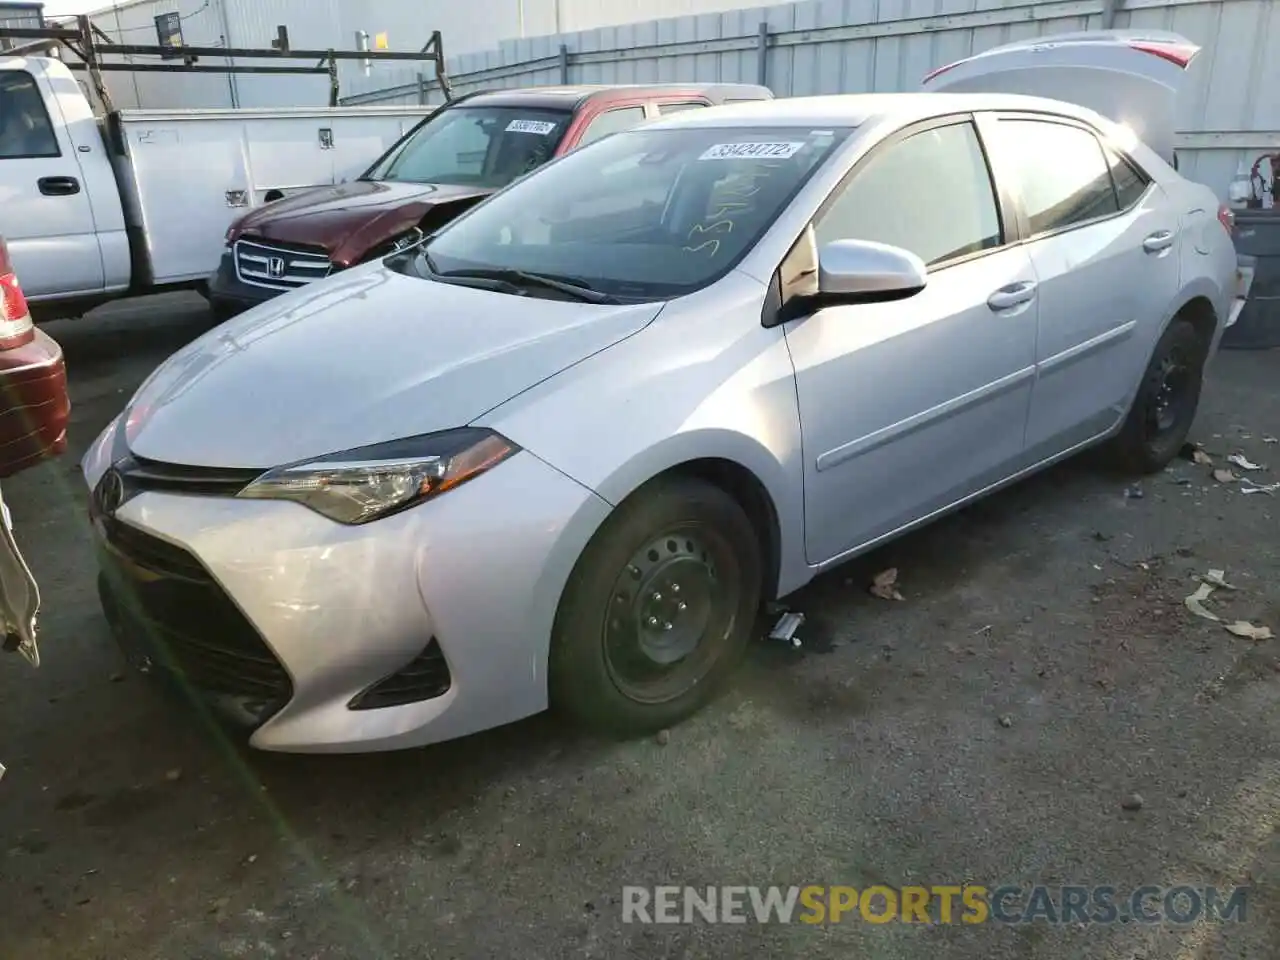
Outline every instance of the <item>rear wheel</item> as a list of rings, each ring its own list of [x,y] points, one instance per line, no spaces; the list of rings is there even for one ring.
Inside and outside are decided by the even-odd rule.
[[[1141,473],[1157,473],[1172,461],[1184,443],[1195,418],[1201,391],[1206,350],[1203,340],[1190,321],[1176,318],[1160,339],[1144,376],[1133,405],[1121,431],[1112,442],[1112,452],[1123,467]]]
[[[553,705],[595,730],[625,735],[649,732],[674,724],[705,704],[733,671],[748,644],[760,598],[761,560],[759,543],[750,521],[736,501],[719,488],[695,478],[664,481],[624,502],[600,530],[580,558],[558,612],[551,652],[550,680]]]

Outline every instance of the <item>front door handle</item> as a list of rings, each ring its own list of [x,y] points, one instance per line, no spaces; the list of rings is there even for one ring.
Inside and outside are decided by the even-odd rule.
[[[987,301],[988,306],[994,311],[1006,310],[1029,302],[1034,298],[1037,285],[1035,281],[1020,281],[1002,287],[990,295]]]
[[[46,196],[68,196],[80,193],[80,183],[76,178],[67,176],[41,177],[37,182],[40,193]]]
[[[1143,248],[1146,253],[1157,253],[1168,249],[1173,245],[1174,239],[1173,233],[1167,230],[1162,230],[1151,234],[1144,239],[1143,244]]]

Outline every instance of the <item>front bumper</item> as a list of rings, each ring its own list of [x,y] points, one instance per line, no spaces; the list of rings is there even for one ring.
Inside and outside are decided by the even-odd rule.
[[[195,682],[214,680],[210,702],[253,717],[252,747],[297,752],[347,752],[398,749],[454,738],[527,717],[547,707],[546,663],[552,626],[561,593],[580,552],[609,510],[604,501],[525,451],[468,484],[416,508],[360,527],[340,526],[297,504],[149,491],[127,500],[110,521],[124,529],[126,559],[107,545],[107,522],[94,520],[106,574],[144,612],[161,619],[185,615],[204,662]],[[444,658],[448,690],[404,705],[352,709],[352,702],[385,679],[419,669],[424,655]],[[205,598],[224,598],[218,609],[158,591],[156,583],[182,581],[207,580]],[[246,710],[246,696],[227,702],[226,671],[249,671],[262,696]],[[86,458],[86,477],[92,488],[107,469],[101,441]]]
[[[207,297],[214,308],[230,312],[239,312],[271,300],[287,291],[258,286],[246,283],[237,276],[232,253],[228,251],[223,254],[218,269],[212,274],[207,282]]]

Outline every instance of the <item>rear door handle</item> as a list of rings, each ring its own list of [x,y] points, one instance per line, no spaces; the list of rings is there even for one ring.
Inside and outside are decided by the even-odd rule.
[[[1034,298],[1037,285],[1035,281],[1020,281],[1002,287],[990,295],[987,301],[989,307],[996,312],[1009,309],[1029,302]]]
[[[1143,244],[1144,251],[1148,253],[1157,253],[1165,250],[1171,247],[1174,241],[1174,236],[1172,232],[1166,230],[1162,230],[1151,234],[1144,239]]]
[[[37,182],[40,193],[46,196],[68,196],[80,193],[80,183],[76,178],[65,176],[41,177]]]

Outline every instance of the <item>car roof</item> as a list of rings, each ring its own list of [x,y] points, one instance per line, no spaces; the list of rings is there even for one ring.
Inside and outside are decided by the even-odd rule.
[[[731,98],[744,98],[752,101],[773,96],[768,88],[756,85],[731,83],[658,83],[654,84],[589,84],[562,86],[544,86],[484,91],[468,95],[458,102],[474,105],[531,107],[553,109],[575,110],[589,100],[605,100],[660,94],[695,96],[701,96],[716,102]]]
[[[697,111],[687,111],[647,123],[646,130],[676,125],[714,127],[737,126],[827,126],[840,127],[861,126],[871,121],[892,120],[907,123],[948,113],[978,110],[1010,110],[1054,113],[1103,125],[1107,122],[1092,110],[1069,103],[1046,98],[1008,94],[950,93],[879,93],[871,94],[831,95],[777,99],[735,103]]]

